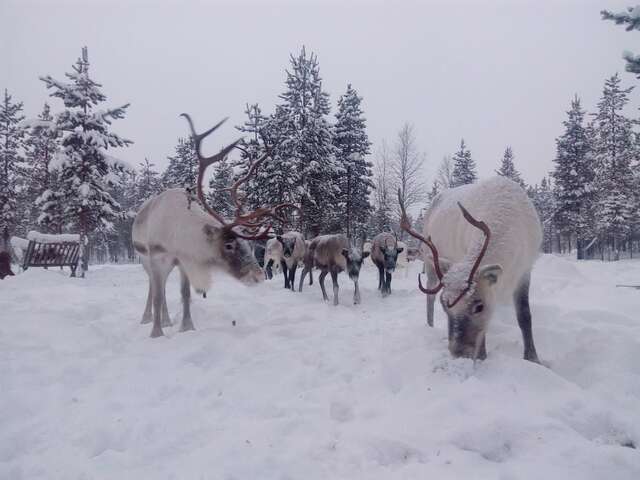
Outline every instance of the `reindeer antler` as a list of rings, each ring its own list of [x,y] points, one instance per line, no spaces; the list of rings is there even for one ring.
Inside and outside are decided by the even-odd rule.
[[[248,234],[241,233],[234,231],[235,236],[249,240],[267,239],[273,227],[269,224],[265,230],[259,231],[264,227],[266,222],[261,220],[267,218],[273,218],[286,224],[286,219],[279,216],[279,211],[286,207],[300,208],[292,204],[281,204],[271,208],[261,207],[250,213],[244,215],[242,209],[243,204],[239,199],[237,193],[239,186],[246,182],[255,172],[256,168],[270,156],[270,149],[261,157],[250,165],[248,173],[236,181],[230,189],[232,199],[236,207],[235,219],[229,224],[220,214],[207,205],[202,186],[205,171],[211,165],[224,159],[232,149],[236,147],[241,139],[237,140],[223,149],[219,153],[209,157],[203,157],[201,149],[202,141],[227,120],[227,117],[205,132],[197,135],[191,116],[183,113],[189,125],[195,145],[199,164],[197,183],[197,197],[204,209],[212,216],[221,223],[226,230],[230,231],[237,226],[244,227]]]
[[[450,308],[457,304],[464,295],[468,292],[472,285],[474,276],[487,250],[491,234],[489,227],[485,222],[476,220],[463,206],[460,202],[456,202],[461,210],[464,217],[468,222],[483,232],[485,236],[484,242],[480,252],[470,272],[467,282],[467,286],[453,302],[447,302],[448,307]]]
[[[421,280],[420,274],[418,274],[418,286],[421,291],[426,294],[435,294],[441,290],[444,285],[442,281],[443,277],[439,262],[439,258],[437,249],[430,236],[426,239],[412,228],[408,220],[403,200],[402,200],[400,188],[398,191],[398,201],[401,211],[401,216],[400,227],[412,236],[427,245],[431,251],[435,271],[439,281],[438,285],[435,288],[431,289],[423,287]]]

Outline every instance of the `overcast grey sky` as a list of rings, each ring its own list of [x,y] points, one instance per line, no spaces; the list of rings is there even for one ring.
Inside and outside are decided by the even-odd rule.
[[[187,135],[186,123],[177,115],[184,111],[191,113],[201,131],[227,115],[232,118],[208,147],[212,152],[237,136],[233,126],[242,122],[245,103],[259,102],[266,113],[271,112],[282,91],[290,53],[304,45],[318,56],[325,89],[330,93],[334,109],[338,97],[350,82],[363,97],[369,135],[376,149],[383,138],[392,143],[403,122],[413,122],[420,149],[427,153],[427,176],[446,153],[452,153],[464,136],[484,177],[494,171],[507,143],[513,147],[517,165],[528,182],[537,182],[552,166],[555,144],[572,97],[576,92],[590,111],[594,109],[606,77],[621,71],[624,86],[637,84],[634,76],[625,72],[621,52],[626,49],[640,53],[640,32],[631,33],[599,18],[601,8],[620,10],[636,1],[550,0],[385,2],[381,1],[194,1],[0,0],[0,88],[8,88],[15,99],[24,101],[27,116],[36,116],[47,99],[56,111],[61,104],[49,95],[38,76],[49,74],[61,80],[79,55],[82,45],[88,45],[93,78],[103,84],[110,106],[131,102],[128,118],[114,123],[114,130],[136,142],[131,148],[115,153],[135,166],[147,156],[163,169],[178,137]],[[636,116],[640,90],[633,93],[629,113]]]

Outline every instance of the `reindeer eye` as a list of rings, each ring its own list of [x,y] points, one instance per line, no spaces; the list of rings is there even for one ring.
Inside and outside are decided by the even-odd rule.
[[[235,248],[235,244],[232,242],[227,242],[224,247],[226,251],[231,251]]]
[[[484,305],[480,303],[481,304],[476,304],[473,308],[473,313],[476,314],[481,313],[484,309]]]

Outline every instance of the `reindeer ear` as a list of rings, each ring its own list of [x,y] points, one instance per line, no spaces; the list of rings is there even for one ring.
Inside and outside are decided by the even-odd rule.
[[[280,243],[283,243],[283,239],[281,235],[277,235],[276,238]]]
[[[402,252],[403,252],[404,248],[403,247],[399,247],[396,249],[398,254]]]
[[[502,274],[503,270],[501,266],[496,264],[486,265],[480,268],[477,275],[479,279],[487,281],[489,285],[494,285],[497,281],[500,275]]]
[[[345,248],[341,250],[343,251],[341,252],[344,257],[348,258],[349,250]]]

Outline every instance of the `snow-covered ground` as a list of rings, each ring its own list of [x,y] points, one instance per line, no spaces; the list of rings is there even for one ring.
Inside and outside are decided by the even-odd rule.
[[[640,290],[615,288],[616,283],[640,283],[640,262],[578,263],[546,255],[539,260],[533,276],[532,298],[534,336],[544,367],[522,360],[521,336],[511,307],[500,308],[488,334],[488,359],[474,366],[470,360],[452,360],[447,352],[445,318],[437,305],[435,329],[425,327],[425,299],[416,287],[417,262],[408,275],[395,275],[392,296],[383,300],[376,292],[377,276],[371,265],[362,272],[362,306],[351,305],[352,284],[341,274],[341,306],[323,304],[317,283],[300,294],[282,290],[282,276],[253,288],[221,280],[207,298],[194,297],[192,312],[197,331],[185,333],[166,328],[167,338],[149,339],[150,325],[139,325],[148,286],[140,265],[94,267],[84,281],[53,270],[32,269],[0,283],[0,479],[180,479],[440,479],[640,479],[640,385]],[[181,317],[176,274],[169,287],[169,307],[175,321]]]

